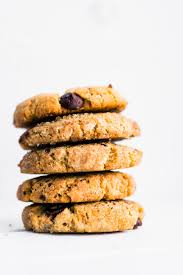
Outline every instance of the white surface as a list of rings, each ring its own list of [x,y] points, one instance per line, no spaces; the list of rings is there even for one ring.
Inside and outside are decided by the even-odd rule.
[[[183,207],[182,162],[182,140],[183,136],[182,125],[183,110],[182,112],[183,90],[182,78],[183,70],[182,1],[145,0],[119,1],[90,0],[64,1],[37,1],[9,0],[0,2],[0,118],[1,148],[0,153],[0,253],[2,274],[75,274],[111,274],[116,273],[135,274],[182,274],[183,227],[182,214]],[[125,114],[136,119],[142,127],[142,137],[124,143],[142,148],[144,152],[143,163],[138,167],[128,171],[135,176],[137,183],[137,191],[133,198],[144,205],[146,213],[143,227],[133,232],[112,234],[79,236],[75,235],[43,235],[24,232],[20,217],[21,211],[25,204],[17,201],[15,196],[17,185],[30,176],[20,174],[16,165],[24,154],[17,142],[19,136],[23,131],[12,128],[12,114],[17,103],[26,98],[40,91],[48,91],[82,85],[108,84],[112,83],[130,102]]]

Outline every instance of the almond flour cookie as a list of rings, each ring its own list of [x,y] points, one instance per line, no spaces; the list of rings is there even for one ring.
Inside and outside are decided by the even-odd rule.
[[[142,225],[143,213],[143,209],[138,203],[129,201],[120,200],[116,201],[112,201],[104,202],[85,203],[69,205],[57,204],[34,204],[25,208],[22,215],[22,219],[25,227],[25,229],[34,231],[35,232],[63,233],[75,232],[76,233],[95,233],[123,231],[137,228],[138,226]]]
[[[116,169],[128,168],[137,165],[140,161],[142,157],[142,152],[136,149],[131,148],[126,146],[114,144],[109,142],[102,143],[84,144],[72,146],[65,146],[53,148],[49,148],[31,151],[24,156],[19,165],[22,173],[37,174],[71,173],[78,172],[100,171]]]
[[[125,99],[119,96],[119,94],[110,86],[88,87],[76,88],[67,90],[64,95],[60,96],[59,94],[44,94],[38,95],[24,101],[17,106],[14,115],[14,125],[17,127],[26,127],[36,122],[50,117],[54,117],[66,114],[82,112],[96,112],[109,111],[113,110],[118,111],[124,110],[127,104]]]
[[[88,202],[104,200],[113,200],[122,199],[134,193],[135,189],[135,184],[133,178],[129,175],[123,173],[117,172],[103,172],[99,173],[95,173],[63,176],[60,175],[40,177],[32,179],[26,181],[18,187],[17,195],[18,199],[25,202],[46,203],[65,203]]]
[[[116,113],[92,113],[78,114],[70,115],[62,117],[58,117],[55,121],[42,123],[28,130],[21,136],[19,141],[22,148],[26,149],[30,149],[40,145],[53,144],[68,142],[76,142],[92,140],[118,139],[127,138],[140,135],[140,129],[138,125],[135,121],[128,119]]]

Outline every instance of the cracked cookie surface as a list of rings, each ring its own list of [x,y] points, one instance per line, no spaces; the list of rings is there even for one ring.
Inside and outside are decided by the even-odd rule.
[[[30,149],[40,145],[52,144],[53,145],[58,143],[71,142],[77,142],[93,140],[118,139],[127,138],[140,135],[140,128],[136,122],[121,115],[117,113],[108,113],[90,113],[69,115],[62,117],[58,117],[55,121],[49,122],[41,123],[30,129],[25,132],[20,138],[19,142],[23,149]]]
[[[142,206],[135,202],[122,200],[115,201],[105,201],[90,203],[73,204],[69,205],[57,204],[34,204],[27,207],[23,210],[22,217],[23,222],[26,230],[31,230],[35,232],[64,233],[74,232],[77,233],[91,233],[124,231],[127,230],[134,229],[141,225],[144,213]]]
[[[104,200],[113,200],[122,199],[129,196],[133,194],[135,190],[135,183],[133,179],[130,175],[124,173],[116,172],[103,172],[99,173],[94,173],[74,175],[56,175],[40,177],[28,180],[26,180],[23,184],[19,186],[17,193],[18,199],[25,202],[44,203],[61,203],[88,202]]]
[[[36,150],[29,152],[24,156],[19,165],[22,173],[37,174],[43,174],[66,173],[83,172],[102,171],[115,169],[119,169],[132,167],[138,164],[142,157],[142,152],[136,149],[127,146],[119,145],[109,142],[105,142],[101,143],[83,144],[72,146],[65,146],[53,148],[49,148]]]
[[[85,112],[100,112],[111,111],[113,110],[118,112],[126,108],[127,103],[125,99],[123,98],[110,86],[86,87],[76,88],[67,90],[63,96],[56,93],[45,94],[41,94],[28,99],[19,104],[16,108],[14,115],[14,125],[17,127],[27,127],[35,122],[43,120],[47,118],[54,117],[66,114]],[[74,97],[78,97],[79,101],[74,99]],[[70,98],[65,99],[67,94]]]

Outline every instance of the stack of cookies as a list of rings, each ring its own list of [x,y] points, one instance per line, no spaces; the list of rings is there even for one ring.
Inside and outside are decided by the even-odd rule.
[[[20,162],[19,166],[22,173],[33,174],[45,174],[47,175],[27,180],[20,185],[17,192],[18,199],[25,202],[34,202],[23,210],[22,219],[26,229],[36,232],[64,233],[69,232],[83,233],[124,231],[136,228],[142,224],[143,214],[143,209],[138,203],[124,199],[135,192],[135,184],[133,178],[128,174],[113,170],[132,167],[140,163],[142,152],[124,145],[115,144],[114,141],[140,135],[140,129],[136,122],[121,115],[120,111],[125,109],[127,102],[110,85],[106,87],[99,87],[77,88],[68,90],[61,96],[57,94],[44,94],[33,97],[19,104],[14,112],[14,126],[22,128],[27,128],[26,132],[21,136],[19,142],[22,148],[29,151]]]

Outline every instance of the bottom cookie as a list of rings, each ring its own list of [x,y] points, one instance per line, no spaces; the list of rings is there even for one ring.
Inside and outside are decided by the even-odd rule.
[[[112,232],[123,231],[137,228],[138,226],[142,225],[143,214],[144,210],[138,203],[130,201],[122,200],[115,201],[105,201],[89,203],[71,204],[66,206],[63,204],[33,204],[27,207],[23,210],[22,217],[25,229],[35,231],[33,232],[66,233],[85,233],[97,233]]]

